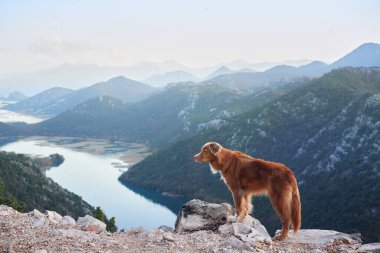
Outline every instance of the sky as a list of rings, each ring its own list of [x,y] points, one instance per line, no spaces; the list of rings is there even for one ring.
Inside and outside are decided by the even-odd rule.
[[[120,66],[129,65],[142,61],[159,62],[169,60],[193,67],[206,66],[238,59],[243,59],[251,63],[302,59],[317,60],[332,62],[365,42],[380,43],[380,1],[374,0],[309,0],[293,0],[289,1],[271,0],[260,1],[248,0],[142,0],[135,1],[119,0],[63,0],[59,1],[39,0],[0,0],[0,74],[34,71],[53,67],[64,63],[77,64],[96,64],[102,66]]]

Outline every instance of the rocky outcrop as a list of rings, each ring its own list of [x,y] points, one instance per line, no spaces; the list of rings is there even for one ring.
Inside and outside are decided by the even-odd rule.
[[[220,204],[207,203],[207,202],[195,199],[183,205],[179,212],[175,225],[176,232],[190,232],[202,230],[215,230],[221,225],[226,223],[228,217],[232,215],[234,211],[231,205],[226,203]]]
[[[288,238],[283,241],[272,240],[265,228],[258,220],[250,216],[241,223],[234,222],[232,205],[224,204],[214,204],[196,200],[187,203],[181,210],[176,223],[176,231],[170,227],[164,226],[149,231],[143,228],[131,228],[123,232],[112,233],[105,231],[105,224],[90,216],[80,217],[77,222],[69,216],[62,216],[52,211],[42,213],[37,210],[27,213],[20,213],[7,206],[0,205],[0,252],[157,252],[161,253],[170,252],[221,252],[225,253],[250,252],[293,252],[311,252],[315,253],[334,252],[380,252],[380,243],[361,245],[360,235],[356,234],[351,235],[329,230],[302,229],[295,235],[291,232]]]
[[[84,216],[86,217],[79,217],[77,223],[77,224],[82,230],[95,232],[97,233],[106,231],[106,224],[103,222],[89,215]]]

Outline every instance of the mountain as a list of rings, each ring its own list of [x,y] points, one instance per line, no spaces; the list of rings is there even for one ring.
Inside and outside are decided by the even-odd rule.
[[[226,87],[232,89],[237,90],[244,93],[253,93],[265,87],[270,88],[274,88],[293,82],[298,82],[305,79],[305,75],[299,71],[294,67],[284,65],[275,67],[264,72],[237,72],[229,74],[220,75],[202,82],[199,84],[204,85],[217,85]]]
[[[357,67],[379,67],[380,65],[380,44],[372,43],[365,43],[360,46],[351,52],[340,59],[331,64],[332,68],[336,68],[348,66]]]
[[[121,76],[117,76],[105,82],[97,83],[89,87],[74,91],[62,88],[54,88],[36,95],[22,102],[11,105],[5,107],[5,109],[19,112],[28,113],[36,115],[51,116],[57,115],[66,111],[67,110],[88,100],[100,96],[111,96],[129,103],[134,103],[147,97],[154,93],[156,89],[148,85]]]
[[[171,71],[173,72],[169,72],[162,74],[154,75],[143,81],[143,82],[155,87],[161,87],[165,86],[170,83],[185,82],[186,82],[190,81],[195,82],[199,81],[199,78],[198,78],[192,74],[184,71]]]
[[[231,201],[230,194],[218,175],[212,175],[206,164],[200,165],[195,163],[192,158],[204,143],[210,141],[217,141],[227,148],[240,150],[253,156],[286,164],[295,172],[300,187],[303,217],[303,228],[339,229],[348,232],[361,232],[364,236],[365,241],[380,241],[380,222],[377,218],[380,214],[379,200],[380,196],[380,134],[380,68],[345,68],[336,70],[297,88],[271,102],[242,114],[227,119],[219,128],[207,129],[157,152],[131,168],[120,177],[120,181],[165,192],[212,201]],[[262,220],[264,225],[272,231],[280,225],[267,199],[254,198],[255,215]]]
[[[224,66],[221,66],[221,67],[217,69],[211,73],[205,78],[206,80],[211,79],[218,76],[223,75],[225,75],[233,73],[234,71],[231,70]]]
[[[0,97],[0,100],[11,101],[19,101],[24,100],[28,97],[26,95],[18,91],[14,91],[10,93],[9,93],[7,97]]]
[[[286,93],[304,83],[300,82],[282,86],[276,89],[264,88],[250,95],[244,95],[234,90],[216,85],[199,85],[192,83],[185,83],[169,85],[162,91],[142,101],[132,104],[124,104],[113,98],[109,97],[97,98],[90,100],[46,121],[30,126],[26,132],[38,135],[55,135],[108,138],[132,141],[140,141],[149,143],[154,148],[160,148],[205,129],[219,129],[228,118],[265,104]]]
[[[4,109],[26,114],[39,115],[45,115],[45,112],[53,109],[57,102],[59,102],[62,97],[69,94],[73,93],[73,90],[68,89],[59,87],[55,87],[45,91],[14,104],[11,104],[3,108]]]
[[[0,152],[0,179],[5,185],[5,192],[14,196],[19,201],[26,203],[28,210],[38,209],[43,210],[55,210],[68,215],[75,217],[83,216],[90,213],[93,209],[89,204],[84,201],[78,196],[64,189],[44,174],[41,169],[34,164],[33,160],[23,155],[14,153]]]
[[[70,109],[63,113],[57,116],[34,125],[29,126],[24,132],[29,132],[29,134],[63,136],[97,137],[101,138],[106,137],[111,138],[113,135],[112,128],[120,128],[121,126],[114,124],[122,114],[123,110],[126,106],[121,100],[108,96],[100,96],[91,99]],[[108,136],[108,131],[111,131]]]

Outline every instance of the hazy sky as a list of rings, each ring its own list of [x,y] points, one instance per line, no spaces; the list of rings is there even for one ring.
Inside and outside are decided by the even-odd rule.
[[[222,0],[139,0],[135,1],[99,0],[63,0],[59,1],[11,0],[0,0],[0,73],[13,72],[23,72],[41,68],[52,67],[64,63],[92,63],[100,65],[127,65],[142,61],[158,61],[173,60],[189,66],[202,66],[239,59],[244,59],[250,62],[273,61],[296,59],[315,59],[329,62],[334,60],[365,42],[380,42],[380,1],[354,0],[319,0],[315,1],[297,0],[286,1]]]

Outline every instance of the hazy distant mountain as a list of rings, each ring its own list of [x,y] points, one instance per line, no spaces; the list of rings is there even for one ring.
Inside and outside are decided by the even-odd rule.
[[[221,67],[217,69],[208,75],[205,79],[208,80],[206,79],[211,79],[218,76],[223,75],[225,75],[233,73],[234,71],[227,68],[228,67],[222,66]]]
[[[313,61],[309,60],[290,60],[286,61],[270,62],[264,62],[250,63],[244,60],[238,59],[237,60],[227,63],[225,63],[221,64],[235,71],[241,69],[251,69],[257,71],[265,71],[278,65],[287,65],[295,67],[299,67],[299,66],[308,64]]]
[[[311,63],[313,69],[306,70],[310,75],[317,76],[322,74],[324,66],[319,66],[319,70],[316,70],[315,62],[308,60],[296,60],[276,62],[268,62],[250,63],[242,59],[238,59],[231,62],[220,63],[213,66],[199,67],[188,67],[174,61],[154,62],[140,62],[132,65],[120,67],[112,67],[92,65],[81,65],[63,64],[55,68],[28,74],[20,74],[1,80],[0,78],[0,93],[8,93],[15,90],[19,90],[28,95],[32,95],[55,86],[77,89],[102,80],[106,80],[119,75],[124,75],[135,80],[144,80],[155,75],[161,75],[168,72],[173,72],[182,71],[200,77],[207,78],[214,77],[217,75],[207,76],[216,69],[221,67],[227,75],[226,68],[233,72],[239,72],[243,69],[244,73],[248,69],[256,71],[265,71],[279,65],[285,65],[293,67],[307,66]],[[379,44],[372,43],[368,43],[361,46],[341,59],[330,65],[331,69],[343,66],[380,66],[379,59]],[[156,77],[163,80],[157,82],[161,84],[166,82],[165,77]],[[184,78],[180,78],[180,81],[189,81],[189,77]],[[173,80],[168,77],[168,81]],[[196,81],[191,78],[190,81]],[[173,78],[175,82],[177,78]]]
[[[365,43],[367,44],[363,44],[348,54],[343,57],[332,64],[331,65],[333,68],[349,66],[356,67],[376,67],[380,66],[380,44],[372,43]]]
[[[89,87],[74,91],[63,89],[50,89],[47,93],[43,92],[26,100],[16,104],[5,107],[5,109],[37,115],[52,116],[59,114],[90,99],[100,96],[109,96],[117,98],[125,102],[133,103],[148,97],[156,91],[156,89],[148,85],[121,76],[110,79],[106,82],[97,83]],[[51,95],[52,92],[55,95]]]
[[[58,87],[54,87],[29,98],[26,99],[15,104],[11,104],[3,108],[4,109],[26,114],[30,114],[34,115],[45,116],[45,112],[49,110],[57,104],[63,96],[70,94],[74,91],[73,90],[65,88]]]
[[[236,72],[229,74],[223,74],[207,80],[200,83],[202,85],[218,85],[241,91],[242,92],[254,93],[256,91],[265,87],[270,87],[274,88],[288,83],[295,82],[303,79],[308,76],[300,72],[297,68],[285,65],[281,65],[273,68],[264,72]]]
[[[172,71],[174,72],[169,72],[162,74],[154,75],[143,81],[143,82],[156,87],[162,87],[170,83],[182,82],[186,82],[190,81],[195,82],[199,81],[199,78],[198,78],[192,74],[184,71]]]
[[[26,99],[27,97],[26,95],[18,91],[13,91],[15,92],[11,92],[7,97],[0,97],[0,100],[11,101],[20,101]]]

